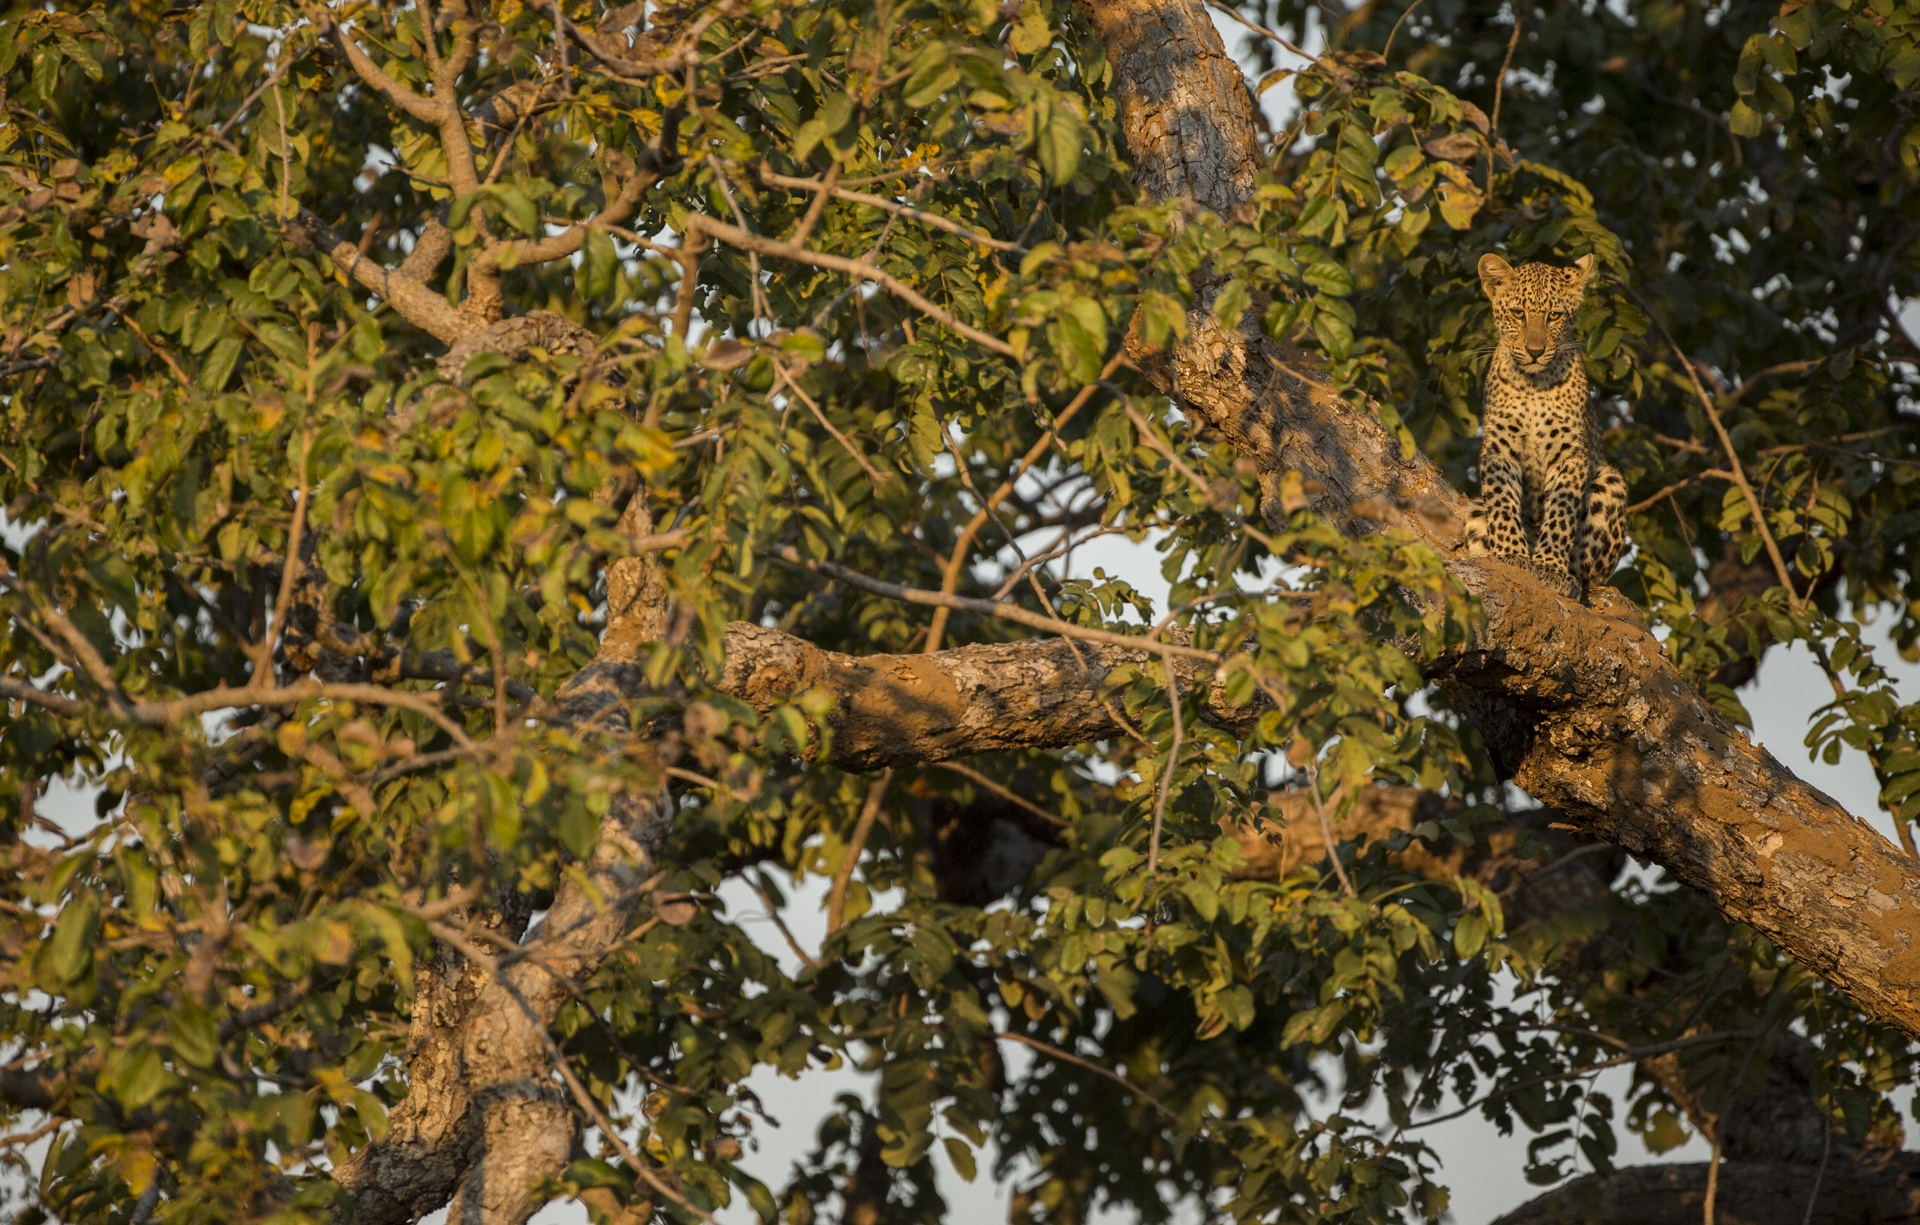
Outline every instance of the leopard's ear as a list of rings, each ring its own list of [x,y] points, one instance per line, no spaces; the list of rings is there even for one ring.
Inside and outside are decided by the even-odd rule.
[[[1590,279],[1594,270],[1595,258],[1591,252],[1576,259],[1572,265],[1570,278],[1573,288],[1577,291],[1583,291]]]
[[[1483,255],[1478,262],[1478,271],[1484,291],[1489,298],[1493,297],[1512,275],[1513,270],[1506,260],[1496,253],[1489,252]]]

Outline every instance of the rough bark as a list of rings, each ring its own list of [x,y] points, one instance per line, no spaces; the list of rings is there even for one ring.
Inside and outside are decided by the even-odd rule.
[[[543,920],[523,937],[538,953],[491,975],[445,948],[419,980],[407,1058],[410,1093],[391,1113],[388,1137],[370,1144],[336,1170],[335,1179],[351,1193],[360,1225],[400,1225],[449,1202],[450,1225],[520,1225],[541,1206],[530,1190],[543,1177],[560,1173],[567,1162],[574,1136],[572,1108],[554,1077],[544,1036],[570,994],[567,982],[581,983],[592,976],[632,922],[670,822],[673,801],[662,792],[617,795],[600,825],[599,840],[585,867],[586,883],[567,876]],[[640,687],[634,644],[661,639],[668,628],[666,594],[655,553],[615,562],[608,578],[618,597],[599,655],[560,694],[562,714],[583,722]],[[652,532],[642,500],[635,497],[620,523],[635,538]]]
[[[1399,525],[1449,555],[1449,568],[1484,605],[1486,622],[1470,647],[1434,664],[1432,677],[1479,701],[1464,703],[1520,786],[1609,842],[1662,864],[1736,920],[1750,924],[1792,957],[1846,991],[1871,1017],[1920,1037],[1920,877],[1899,849],[1748,742],[1679,675],[1628,601],[1603,588],[1590,608],[1555,595],[1513,565],[1456,554],[1465,500],[1422,455],[1406,455],[1369,406],[1345,401],[1293,352],[1247,328],[1229,333],[1215,323],[1204,284],[1189,318],[1190,338],[1172,350],[1152,351],[1132,337],[1136,360],[1196,419],[1222,434],[1259,473],[1270,516],[1278,516],[1280,477],[1299,471],[1312,509],[1355,534]],[[1226,214],[1247,197],[1236,167],[1258,155],[1251,100],[1243,85],[1223,86],[1225,52],[1200,0],[1084,0],[1082,5],[1117,68],[1122,132],[1148,191]]]
[[[728,628],[724,672],[716,687],[764,712],[812,688],[824,689],[836,702],[826,728],[817,730],[804,756],[851,771],[944,761],[985,752],[1086,743],[1123,734],[1110,706],[1098,697],[1101,684],[1117,667],[1160,667],[1149,650],[1053,639],[974,645],[922,655],[856,657],[822,650],[801,639],[772,629],[735,621]],[[1244,714],[1209,695],[1203,710],[1223,723],[1235,725]],[[1195,685],[1191,664],[1184,669],[1188,687]]]
[[[1719,1225],[1887,1225],[1920,1221],[1920,1154],[1894,1153],[1850,1158],[1830,1158],[1823,1173],[1817,1164],[1792,1164],[1776,1161],[1724,1162],[1719,1172],[1715,1218]],[[1707,1178],[1706,1163],[1636,1166],[1607,1175],[1589,1175],[1537,1198],[1498,1219],[1493,1225],[1587,1225],[1597,1222],[1634,1222],[1638,1225],[1694,1225],[1702,1220]]]

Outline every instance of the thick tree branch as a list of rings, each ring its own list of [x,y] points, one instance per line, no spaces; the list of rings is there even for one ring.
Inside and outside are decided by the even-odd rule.
[[[1155,655],[1145,646],[1102,644],[1074,647],[1061,638],[973,645],[931,654],[857,657],[825,651],[777,630],[736,622],[728,627],[725,673],[715,686],[765,712],[810,688],[819,688],[836,698],[835,711],[802,755],[857,773],[892,765],[924,764],[1013,748],[1058,747],[1126,735],[1098,694],[1104,679],[1118,667],[1151,668]],[[1202,699],[1208,716],[1231,726],[1245,716],[1211,693]],[[1180,669],[1189,689],[1195,689],[1195,668]]]
[[[1870,1016],[1920,1037],[1920,953],[1911,935],[1920,923],[1920,881],[1898,848],[1746,740],[1679,675],[1632,606],[1605,588],[1593,609],[1553,595],[1515,566],[1455,556],[1448,566],[1483,603],[1487,622],[1474,643],[1432,669],[1434,678],[1454,686],[1521,787],[1604,839],[1665,866],[1735,920],[1751,924],[1783,951],[1850,994]],[[1465,500],[1423,456],[1406,456],[1367,406],[1347,402],[1294,354],[1248,328],[1226,333],[1211,317],[1211,288],[1200,285],[1187,341],[1172,351],[1150,351],[1135,337],[1136,360],[1188,412],[1221,433],[1257,468],[1271,517],[1278,518],[1281,476],[1299,471],[1313,509],[1351,533],[1373,531],[1382,515],[1418,534],[1446,556],[1458,544]],[[1257,151],[1251,101],[1199,0],[1081,0],[1117,71],[1123,129],[1142,185],[1152,199],[1182,198],[1223,213],[1250,196]]]
[[[1906,1153],[1833,1156],[1823,1170],[1819,1163],[1799,1164],[1777,1160],[1724,1163],[1720,1172],[1715,1218],[1720,1225],[1853,1225],[1857,1222],[1910,1221],[1920,1216],[1920,1156]],[[1587,1221],[1635,1222],[1639,1225],[1694,1225],[1701,1221],[1708,1171],[1705,1163],[1635,1166],[1605,1175],[1587,1175],[1543,1195],[1499,1218],[1493,1225],[1582,1225]]]
[[[435,255],[429,245],[430,265],[425,256],[416,264],[411,256],[397,269],[389,269],[362,254],[356,245],[337,235],[331,228],[310,213],[303,212],[286,227],[291,239],[326,256],[340,273],[387,301],[403,318],[447,344],[453,344],[479,329],[446,301],[445,297],[405,271],[408,267],[425,268],[430,272],[446,252]],[[420,242],[433,245],[439,241],[433,230],[438,223],[431,220]]]

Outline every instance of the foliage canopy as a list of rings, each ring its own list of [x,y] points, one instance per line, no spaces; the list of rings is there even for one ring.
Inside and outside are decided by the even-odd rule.
[[[1226,325],[1256,319],[1468,488],[1490,328],[1473,270],[1480,253],[1601,264],[1581,322],[1611,454],[1632,484],[1634,552],[1615,581],[1665,631],[1669,653],[1731,718],[1765,649],[1809,643],[1836,687],[1808,747],[1869,756],[1897,822],[1920,816],[1920,704],[1902,700],[1859,632],[1876,615],[1910,659],[1920,638],[1920,439],[1912,400],[1919,354],[1894,305],[1920,295],[1920,4],[1890,0],[1594,6],[1429,0],[1408,10],[1252,0],[1247,21],[1331,49],[1315,61],[1248,34],[1249,83],[1279,105],[1254,199],[1226,218],[1142,196],[1117,121],[1115,64],[1065,0],[632,6],[487,0],[339,5],[135,0],[16,7],[0,24],[0,395],[0,608],[0,890],[8,1161],[57,1124],[29,1175],[27,1220],[328,1220],[354,1197],[327,1173],[384,1138],[408,1088],[425,993],[484,948],[501,957],[582,873],[623,803],[666,807],[638,916],[558,1006],[551,1033],[577,1084],[582,1135],[533,1197],[583,1196],[606,1221],[748,1204],[766,1220],[943,1218],[931,1161],[1018,1181],[1017,1220],[1075,1222],[1105,1203],[1159,1222],[1188,1199],[1235,1220],[1434,1218],[1448,1196],[1415,1114],[1450,1093],[1532,1133],[1530,1178],[1612,1169],[1622,1130],[1672,1148],[1692,1099],[1715,1108],[1789,1034],[1810,1052],[1819,1107],[1857,1142],[1896,1126],[1887,1094],[1914,1081],[1914,1050],[1812,974],[1651,872],[1560,906],[1520,905],[1512,863],[1557,861],[1573,844],[1515,813],[1485,748],[1420,666],[1463,641],[1478,613],[1432,550],[1395,531],[1346,538],[1185,420],[1126,357],[1126,334],[1171,344],[1200,294]],[[1215,684],[1250,717],[1210,721],[1178,653],[1147,653],[1101,682],[1121,735],[859,774],[828,765],[836,725],[819,689],[756,705],[726,681],[730,622],[752,622],[854,656],[1056,635],[980,609],[989,596],[1082,630],[1143,631],[1225,660]],[[879,1071],[872,1100],[838,1102],[788,1182],[761,1183],[737,1164],[758,1120],[748,1076],[846,1064]],[[837,927],[791,976],[714,891],[835,879]],[[618,617],[620,561],[641,565],[661,614],[621,657],[641,680],[585,718],[569,702]],[[1063,562],[1104,534],[1158,549],[1172,606]],[[1318,823],[1355,834],[1373,793],[1431,792],[1419,818],[1325,860]],[[1612,1103],[1588,1079],[1620,1054],[1681,1060]],[[99,793],[85,829],[42,815],[55,779]],[[977,603],[935,610],[822,572],[820,565]],[[1702,401],[1714,403],[1765,516],[1760,531]],[[1252,861],[1287,818],[1313,854]],[[1000,1042],[1027,1043],[1034,1069],[1009,1079]]]

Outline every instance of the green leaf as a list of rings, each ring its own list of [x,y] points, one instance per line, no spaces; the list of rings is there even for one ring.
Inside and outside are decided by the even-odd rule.
[[[1050,108],[1046,121],[1039,134],[1039,155],[1050,182],[1057,186],[1067,185],[1078,172],[1085,137],[1082,122],[1071,108],[1062,103]]]
[[[1203,921],[1211,923],[1217,917],[1219,910],[1219,898],[1214,889],[1202,882],[1196,881],[1187,881],[1182,883],[1182,890],[1193,905]]]
[[[928,43],[914,59],[911,73],[904,87],[902,101],[906,106],[917,109],[930,106],[960,81],[959,72],[951,65],[949,48],[944,41],[933,41]]]
[[[208,1068],[213,1066],[218,1050],[217,1026],[210,1015],[195,1002],[187,1000],[179,1003],[170,1011],[171,1044],[176,1053],[193,1066]]]
[[[217,342],[201,364],[196,383],[201,390],[216,393],[223,391],[231,377],[242,351],[241,342],[230,337]]]
[[[943,1138],[943,1146],[954,1169],[964,1181],[971,1183],[975,1180],[977,1173],[972,1147],[963,1140],[951,1137]]]
[[[72,900],[61,911],[52,937],[47,946],[45,966],[55,983],[72,984],[91,974],[93,968],[94,950],[101,919],[101,902],[95,895],[85,894]]]
[[[1490,932],[1488,921],[1480,912],[1474,911],[1461,916],[1455,925],[1454,936],[1455,949],[1462,958],[1470,958],[1478,954],[1484,946]]]

